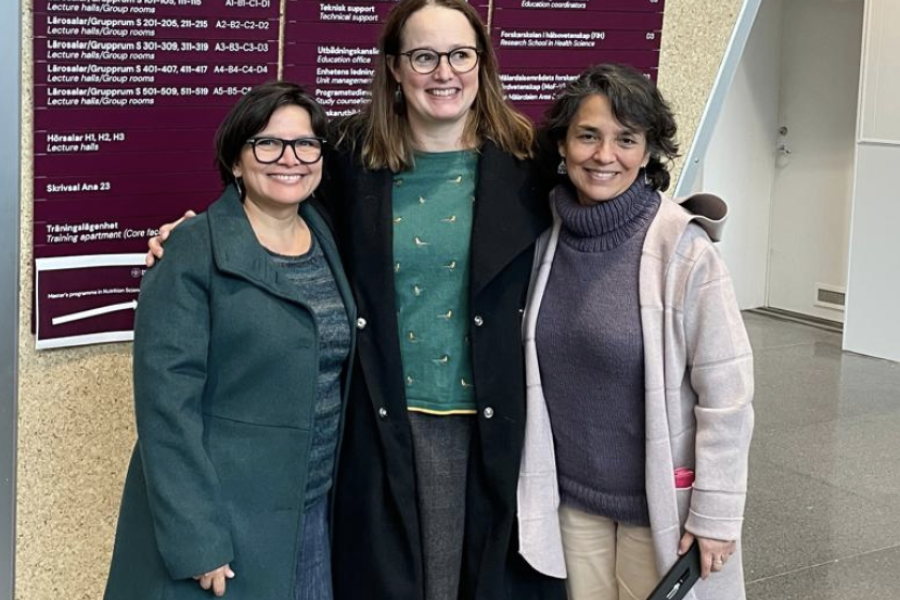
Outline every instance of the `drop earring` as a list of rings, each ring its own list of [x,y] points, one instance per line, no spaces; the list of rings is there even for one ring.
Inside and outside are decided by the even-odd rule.
[[[240,182],[241,178],[240,177],[236,177],[234,181],[234,185],[240,198],[243,199],[243,190]]]
[[[567,175],[568,171],[567,172],[567,168],[564,157],[560,162],[557,168],[557,174],[562,175]]]
[[[395,89],[393,101],[393,106],[396,113],[401,115],[405,113],[405,99],[401,85],[397,82],[397,86]]]

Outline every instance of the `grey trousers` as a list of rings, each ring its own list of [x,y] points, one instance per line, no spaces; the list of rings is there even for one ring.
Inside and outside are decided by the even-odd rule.
[[[475,415],[456,415],[438,416],[413,412],[409,412],[414,448],[418,503],[422,541],[425,588],[425,600],[458,600],[465,524],[465,503],[468,462],[472,438],[476,422]]]

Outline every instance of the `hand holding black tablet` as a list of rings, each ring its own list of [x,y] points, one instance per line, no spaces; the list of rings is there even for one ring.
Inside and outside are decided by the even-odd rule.
[[[698,542],[695,540],[686,553],[681,556],[663,578],[646,600],[679,600],[683,598],[700,577],[701,570],[700,563],[701,554]]]

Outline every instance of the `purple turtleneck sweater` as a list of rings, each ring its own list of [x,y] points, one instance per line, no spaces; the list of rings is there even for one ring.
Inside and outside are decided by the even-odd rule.
[[[649,526],[645,484],[644,358],[638,290],[638,276],[643,240],[660,203],[658,194],[639,180],[618,197],[589,206],[580,205],[570,185],[560,185],[550,195],[562,222],[560,237],[538,319],[536,339],[543,389],[551,418],[562,502],[586,512],[634,525]]]

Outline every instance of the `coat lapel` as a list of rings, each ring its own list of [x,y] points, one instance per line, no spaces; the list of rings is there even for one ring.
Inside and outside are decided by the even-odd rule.
[[[233,189],[228,187],[217,202],[210,206],[208,213],[210,234],[213,256],[217,267],[222,271],[246,280],[280,298],[309,307],[302,294],[302,289],[288,280],[259,243],[246,216],[239,198]]]
[[[475,298],[505,267],[530,246],[550,223],[549,203],[546,189],[540,185],[535,165],[528,161],[521,161],[497,148],[491,141],[483,143],[479,167],[473,223],[471,257],[471,284],[470,297]]]
[[[345,267],[355,290],[360,318],[365,320],[365,332],[358,337],[360,362],[364,371],[374,408],[384,407],[391,414],[397,415],[406,413],[405,389],[399,343],[393,270],[392,175],[388,170],[371,171],[359,170],[344,190],[346,213],[339,216],[343,226],[339,234],[345,253]]]

